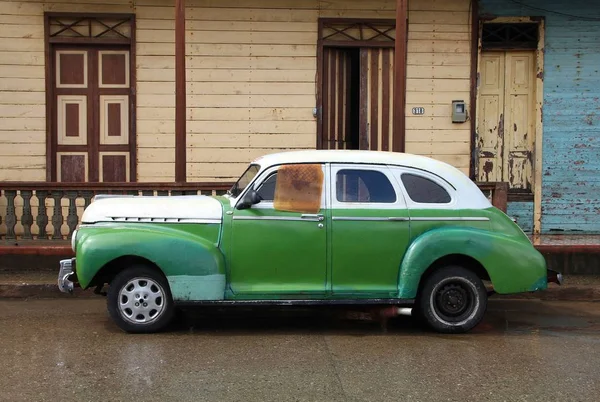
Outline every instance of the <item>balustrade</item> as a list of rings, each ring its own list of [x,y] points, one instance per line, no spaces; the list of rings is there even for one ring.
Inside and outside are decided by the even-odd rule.
[[[80,221],[84,209],[88,207],[95,195],[104,194],[116,194],[146,196],[205,195],[222,195],[231,187],[231,183],[186,183],[181,185],[160,183],[128,183],[122,184],[100,183],[93,184],[53,183],[22,183],[0,182],[0,241],[15,242],[21,240],[69,240]]]

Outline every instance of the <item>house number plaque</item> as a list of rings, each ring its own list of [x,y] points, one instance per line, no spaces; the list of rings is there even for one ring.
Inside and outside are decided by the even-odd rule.
[[[425,111],[426,110],[422,107],[413,107],[412,110],[412,114],[415,115],[424,115]]]

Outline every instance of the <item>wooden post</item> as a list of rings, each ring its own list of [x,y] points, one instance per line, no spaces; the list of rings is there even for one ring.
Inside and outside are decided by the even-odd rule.
[[[175,0],[175,49],[176,91],[175,114],[175,182],[186,182],[186,108],[186,77],[185,54],[186,49],[185,42],[185,0]]]
[[[408,0],[396,0],[396,28],[395,51],[394,105],[394,131],[393,136],[392,151],[397,152],[405,152],[405,114],[406,92],[406,78],[408,19]]]

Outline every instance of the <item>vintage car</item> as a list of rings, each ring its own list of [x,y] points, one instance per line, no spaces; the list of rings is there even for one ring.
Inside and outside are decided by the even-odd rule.
[[[486,312],[488,293],[506,294],[537,291],[562,280],[560,274],[547,270],[545,260],[518,226],[491,203],[469,178],[452,166],[429,158],[401,153],[341,150],[337,151],[294,151],[268,155],[253,161],[225,196],[98,196],[84,212],[81,223],[71,240],[75,258],[61,261],[58,285],[63,292],[71,292],[75,286],[100,290],[108,285],[107,300],[108,313],[120,328],[128,332],[153,332],[163,329],[173,318],[176,307],[188,305],[229,305],[268,304],[285,305],[346,304],[412,307],[412,314],[436,331],[448,333],[466,332],[478,324]]]

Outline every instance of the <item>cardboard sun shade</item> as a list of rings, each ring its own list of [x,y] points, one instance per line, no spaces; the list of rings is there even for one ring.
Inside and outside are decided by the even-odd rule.
[[[321,165],[315,164],[302,164],[296,165],[282,166],[278,171],[275,193],[274,208],[281,211],[309,213],[316,213],[320,211],[323,182],[323,173]]]

